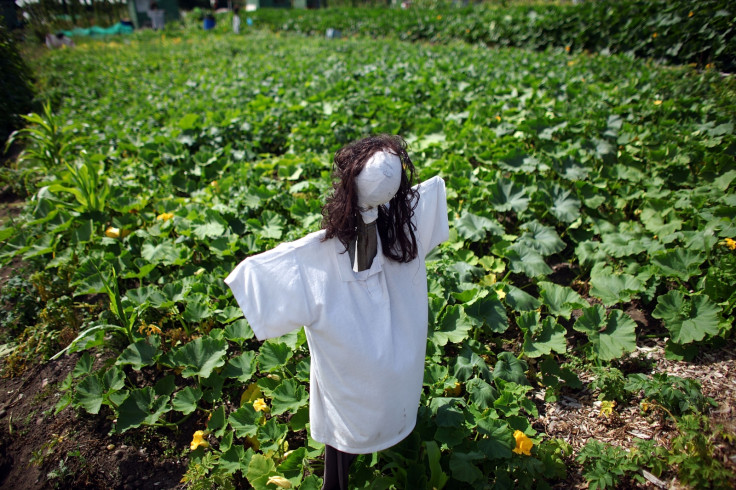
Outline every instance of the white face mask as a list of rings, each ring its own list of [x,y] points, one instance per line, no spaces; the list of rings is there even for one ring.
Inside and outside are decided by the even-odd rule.
[[[399,189],[403,172],[400,158],[395,154],[385,151],[379,151],[372,155],[365,164],[359,175],[355,178],[355,182],[358,199],[358,203],[364,223],[370,223],[376,220],[378,216],[378,211],[377,207],[390,201]]]

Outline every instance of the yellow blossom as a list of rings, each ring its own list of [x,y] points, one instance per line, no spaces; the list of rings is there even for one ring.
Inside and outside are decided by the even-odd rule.
[[[571,47],[572,46],[568,45],[566,46],[565,47],[565,51],[569,53],[571,49]]]
[[[657,100],[654,101],[654,105],[658,105],[657,106],[662,104],[662,100],[657,99]]]
[[[454,386],[448,387],[444,390],[445,395],[457,397],[458,396],[462,393],[462,386],[459,382],[455,382]]]
[[[496,116],[496,120],[500,122],[502,120],[501,116],[497,115]]]
[[[644,412],[648,411],[651,407],[650,403],[646,402],[648,401],[643,401],[641,404],[641,408]]]
[[[688,15],[688,17],[690,17],[694,16],[694,12],[692,11],[690,11]]]
[[[267,485],[271,484],[275,485],[280,488],[288,489],[292,487],[291,482],[285,478],[277,475],[269,477],[268,482],[267,480]]]
[[[439,20],[443,19],[442,18],[442,17],[441,15],[437,15],[436,19]]]
[[[105,235],[110,238],[119,238],[121,235],[119,228],[113,227],[108,227],[105,231]]]
[[[601,402],[601,408],[598,416],[607,417],[612,416],[614,412],[614,408],[616,405],[616,401],[609,401],[605,400]]]
[[[516,447],[512,451],[518,454],[523,454],[528,456],[532,455],[530,451],[533,446],[533,441],[528,437],[520,430],[516,430],[513,435],[516,441]]]
[[[652,34],[652,38],[657,38],[658,36],[658,35],[656,32]]]
[[[726,238],[725,241],[725,245],[731,250],[736,250],[736,241],[730,238]]]
[[[257,411],[262,411],[266,412],[270,411],[268,406],[263,398],[257,398],[253,403],[253,408]]]
[[[205,434],[203,430],[199,430],[194,433],[192,443],[191,441],[190,448],[192,450],[194,450],[201,446],[205,448],[209,447],[209,443],[204,439]]]
[[[175,214],[171,213],[161,213],[163,214],[159,214],[156,219],[159,220],[168,221],[168,220],[173,218]]]

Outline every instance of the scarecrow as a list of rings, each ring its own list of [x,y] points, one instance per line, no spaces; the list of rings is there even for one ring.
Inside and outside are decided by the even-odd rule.
[[[415,170],[407,153],[405,141],[397,136],[377,135],[351,143],[335,153],[333,190],[323,209],[323,229],[242,261],[225,280],[259,340],[277,337],[304,326],[311,357],[310,380],[310,437],[325,444],[324,489],[347,488],[348,469],[355,455],[375,452],[391,447],[405,438],[415,427],[423,376],[428,323],[428,304],[425,260],[428,253],[449,237],[444,180],[436,176],[412,188]]]

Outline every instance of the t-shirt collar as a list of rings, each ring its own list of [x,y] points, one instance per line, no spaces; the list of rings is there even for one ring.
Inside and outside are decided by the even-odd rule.
[[[331,239],[334,245],[334,258],[337,263],[337,267],[342,281],[346,282],[364,280],[382,271],[382,267],[384,260],[384,256],[382,251],[380,235],[377,235],[377,253],[370,268],[366,270],[358,272],[354,272],[350,263],[349,255],[345,250],[343,244],[336,238]]]

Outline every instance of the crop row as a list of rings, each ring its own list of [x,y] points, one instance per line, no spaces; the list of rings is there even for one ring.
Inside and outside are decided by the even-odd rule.
[[[445,43],[456,40],[493,46],[511,46],[540,50],[554,47],[568,50],[608,53],[625,53],[644,58],[652,58],[676,64],[696,63],[701,66],[712,63],[723,70],[732,72],[736,66],[736,41],[734,29],[736,13],[731,3],[723,0],[711,0],[694,3],[688,1],[629,0],[584,2],[573,5],[526,5],[502,8],[489,7],[391,10],[376,8],[303,11],[284,9],[263,9],[248,14],[258,26],[265,26],[274,31],[290,31],[323,36],[328,29],[336,29],[346,36],[359,35],[377,38],[390,37],[403,40]]]

